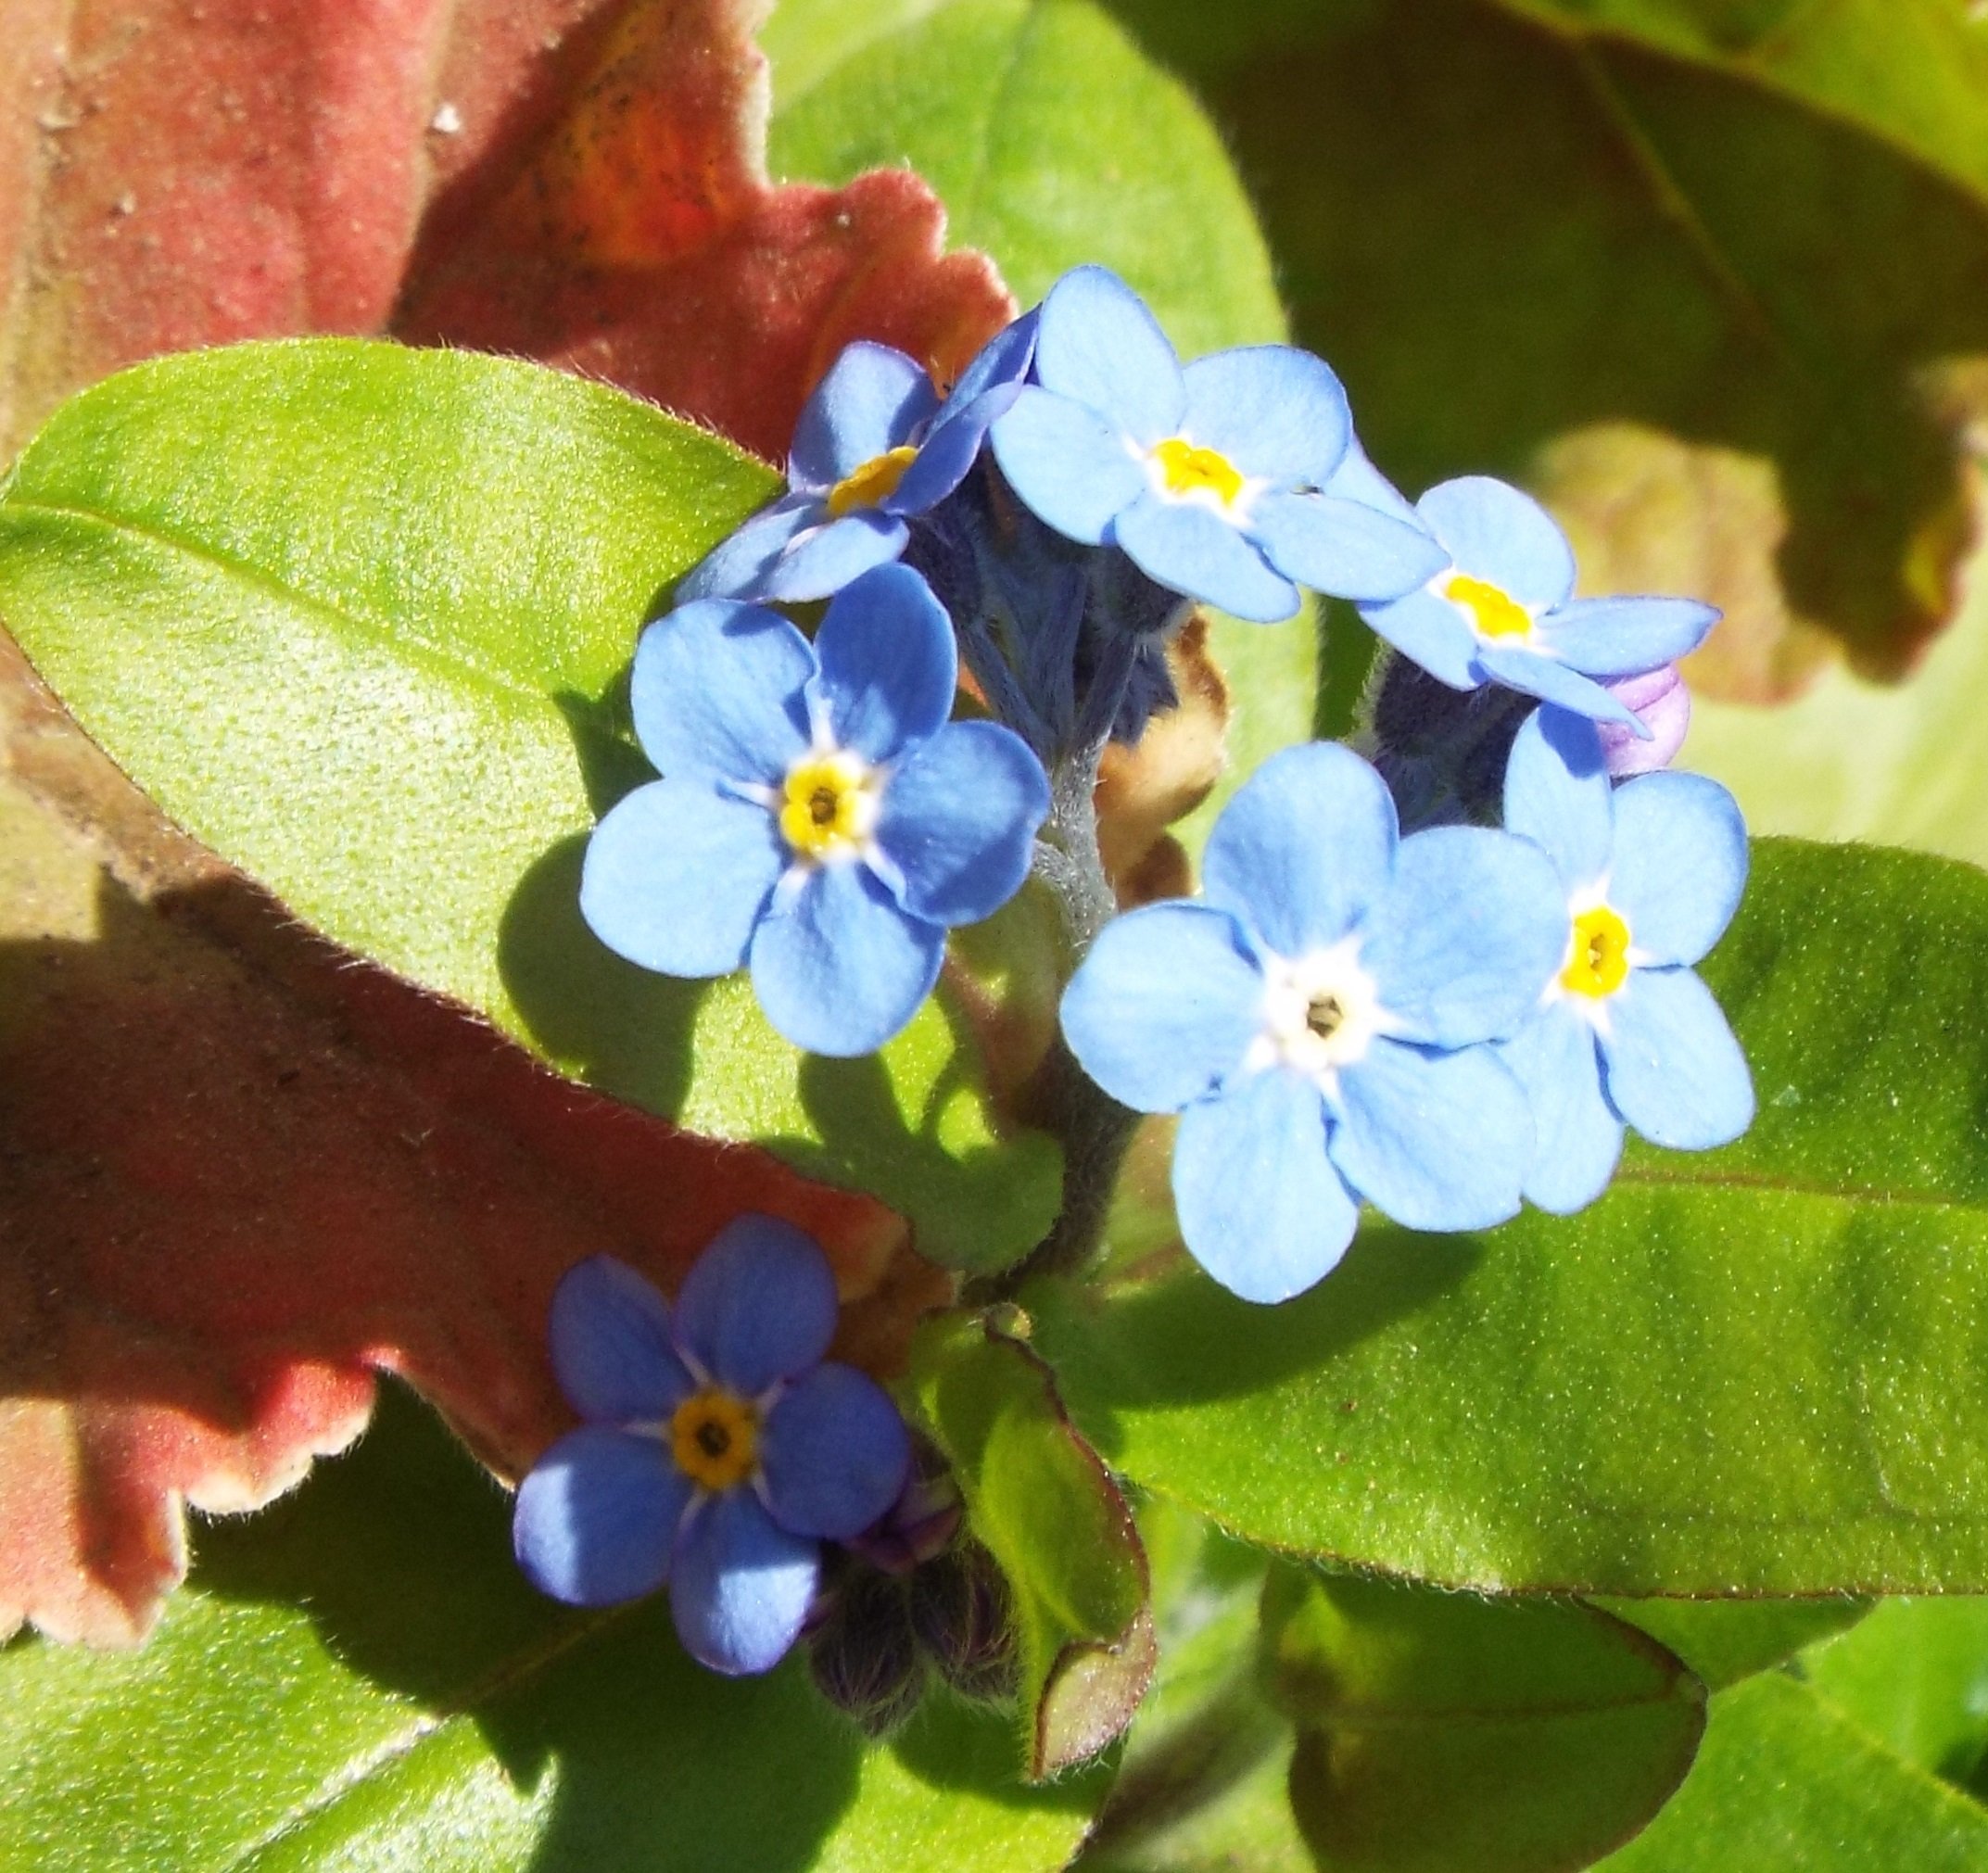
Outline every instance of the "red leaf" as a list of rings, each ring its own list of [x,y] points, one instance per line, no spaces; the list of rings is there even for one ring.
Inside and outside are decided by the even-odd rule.
[[[766,0],[652,1],[631,8],[579,67],[575,105],[555,122],[536,120],[463,174],[430,214],[395,330],[409,340],[515,351],[609,380],[727,433],[766,457],[783,458],[802,401],[842,346],[857,335],[888,341],[919,358],[941,381],[951,378],[1015,309],[990,261],[975,253],[943,255],[943,210],[929,188],[909,171],[873,171],[842,190],[767,184],[762,150],[767,97],[766,64],[750,40]]]

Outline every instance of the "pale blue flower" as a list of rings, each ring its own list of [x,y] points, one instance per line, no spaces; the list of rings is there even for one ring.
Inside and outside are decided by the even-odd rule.
[[[719,600],[684,604],[645,630],[635,657],[630,696],[638,738],[663,778],[627,795],[595,829],[582,870],[581,912],[602,943],[644,968],[691,978],[723,975],[745,964],[770,1022],[799,1047],[836,1057],[873,1052],[906,1023],[938,978],[947,929],[988,917],[1021,887],[1049,798],[1040,761],[1011,730],[988,721],[951,722],[957,662],[951,625],[921,578],[907,567],[888,564],[863,575],[834,600],[814,642],[772,610]]]
[[[1599,720],[1620,723],[1640,738],[1650,734],[1630,705],[1604,686],[1608,681],[1654,671],[1699,646],[1720,615],[1716,609],[1692,600],[1642,596],[1575,600],[1575,558],[1565,536],[1542,507],[1519,490],[1488,476],[1467,476],[1439,484],[1423,496],[1415,510],[1443,550],[1443,561],[1417,588],[1385,604],[1361,604],[1361,616],[1387,642],[1454,690],[1466,690],[1495,682]]]
[[[1485,1043],[1511,1034],[1536,1005],[1565,946],[1565,917],[1551,867],[1535,845],[1502,832],[1449,827],[1400,839],[1389,793],[1374,770],[1344,747],[1316,742],[1273,756],[1238,792],[1219,819],[1206,849],[1204,898],[1137,909],[1105,927],[1062,1000],[1062,1029],[1082,1066],[1107,1093],[1138,1111],[1181,1113],[1171,1177],[1184,1243],[1222,1285],[1253,1301],[1278,1301],[1311,1286],[1336,1263],[1352,1236],[1361,1198],[1413,1229],[1485,1228],[1515,1214],[1533,1139],[1523,1090]]]
[[[1721,936],[1741,900],[1749,862],[1743,820],[1728,791],[1703,776],[1668,772],[1645,775],[1612,788],[1595,725],[1570,712],[1542,707],[1523,727],[1513,749],[1505,787],[1505,825],[1539,844],[1552,860],[1563,891],[1563,963],[1531,1019],[1500,1051],[1529,1093],[1538,1137],[1524,1192],[1538,1207],[1564,1214],[1586,1206],[1604,1190],[1621,1152],[1625,1122],[1659,1145],[1703,1150],[1736,1139],[1751,1123],[1755,1102],[1748,1066],[1716,1000],[1691,968]]]
[[[1248,619],[1279,620],[1298,610],[1299,585],[1349,598],[1387,599],[1422,585],[1444,558],[1412,514],[1372,499],[1375,474],[1354,447],[1347,399],[1337,378],[1321,360],[1285,346],[1255,346],[1211,354],[1183,367],[1163,332],[1133,292],[1106,269],[1087,265],[1064,275],[1042,305],[1032,383],[994,424],[989,439],[998,466],[1023,502],[1052,528],[1083,544],[1117,546],[1157,583]]]

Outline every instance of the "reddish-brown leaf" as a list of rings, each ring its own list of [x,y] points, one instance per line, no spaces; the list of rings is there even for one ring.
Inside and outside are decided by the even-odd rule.
[[[908,171],[874,171],[842,189],[768,185],[762,154],[768,86],[765,61],[750,39],[767,0],[648,0],[628,9],[575,64],[575,105],[549,125],[539,117],[459,176],[431,211],[395,329],[409,340],[514,351],[613,381],[729,435],[766,457],[783,457],[801,402],[843,345],[858,335],[884,340],[917,356],[943,382],[1015,310],[992,263],[977,253],[943,254],[943,211],[929,187]]]

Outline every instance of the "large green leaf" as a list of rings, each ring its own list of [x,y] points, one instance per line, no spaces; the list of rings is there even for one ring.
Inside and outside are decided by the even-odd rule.
[[[1039,1136],[999,1146],[961,1045],[936,1003],[881,1055],[851,1062],[803,1057],[766,1026],[741,975],[710,986],[652,977],[607,954],[576,912],[577,866],[594,816],[647,772],[622,723],[622,676],[653,598],[776,486],[768,471],[718,440],[604,387],[495,357],[316,340],[188,354],[133,369],[68,404],[24,455],[0,498],[0,614],[72,712],[168,813],[336,940],[477,1009],[568,1070],[701,1133],[767,1143],[809,1172],[872,1190],[916,1219],[926,1252],[966,1266],[1000,1265],[1038,1240],[1056,1201],[1055,1148]]]
[[[1686,1776],[1704,1724],[1705,1689],[1667,1650],[1595,1608],[1549,1600],[1487,1600],[1354,1576],[1323,1576],[1285,1566],[1273,1572],[1263,1598],[1262,1664],[1277,1699],[1300,1727],[1289,1781],[1291,1806],[1320,1868],[1348,1873],[1574,1873],[1640,1831]]]
[[[1863,668],[1894,674],[1952,613],[1955,573],[1972,530],[1962,410],[1981,403],[1949,363],[1988,351],[1988,94],[1982,29],[1944,0],[1318,0],[1220,9],[1194,0],[1117,0],[1121,15],[1172,55],[1197,64],[1262,214],[1299,336],[1343,370],[1375,459],[1414,488],[1461,471],[1516,475],[1546,492],[1575,529],[1590,589],[1695,591],[1729,614],[1711,653],[1730,692],[1775,692],[1842,645]]]
[[[991,252],[1024,305],[1037,299],[1064,270],[1089,261],[1111,266],[1146,297],[1184,355],[1285,336],[1270,257],[1222,143],[1187,91],[1147,60],[1100,8],[1082,0],[782,0],[762,39],[773,63],[774,106],[768,156],[777,172],[838,184],[875,165],[908,163],[931,183],[947,207],[949,237]],[[1234,695],[1230,780],[1194,824],[1204,829],[1220,799],[1266,754],[1309,732],[1316,651],[1309,614],[1272,628],[1218,618],[1211,646]]]
[[[1677,1796],[1638,1840],[1600,1864],[1605,1873],[1968,1873],[1988,1864],[1988,1814],[1890,1753],[1789,1677],[1769,1673],[1713,1698],[1705,1739],[1691,1774]]]
[[[1817,1691],[1907,1761],[1980,1793],[1988,1792],[1988,1599],[1960,1598],[1887,1601],[1855,1631],[1809,1648],[1802,1656],[1802,1671]]]
[[[262,1517],[205,1527],[193,1576],[144,1652],[105,1655],[20,1640],[0,1656],[0,1863],[44,1873],[710,1873],[715,1867],[871,1873],[1053,1869],[1069,1858],[1109,1778],[1095,1770],[1037,1791],[1019,1785],[1004,1720],[936,1698],[890,1747],[872,1747],[816,1696],[798,1660],[761,1680],[724,1680],[692,1664],[677,1646],[662,1600],[601,1614],[573,1614],[532,1594],[511,1563],[506,1503],[418,1406],[390,1398],[361,1448]]]
[[[1146,1563],[1130,1509],[1095,1453],[1071,1430],[1046,1369],[1025,1346],[979,1319],[954,1314],[931,1322],[914,1341],[909,1386],[923,1427],[945,1455],[965,1498],[969,1527],[999,1563],[1009,1585],[1018,1633],[1027,1765],[1032,1777],[1051,1776],[1103,1750],[1128,1724],[1152,1677],[1156,1651]]]
[[[1232,1300],[1197,1272],[1091,1296],[1044,1286],[1027,1298],[1074,1418],[1123,1472],[1254,1541],[1452,1583],[1649,1595],[1980,1589],[1988,1585],[1988,879],[1970,867],[1903,854],[1765,842],[1741,918],[1706,968],[1751,1057],[1762,1109],[1746,1139],[1714,1155],[1631,1153],[1611,1194],[1576,1219],[1532,1215],[1483,1237],[1422,1237],[1375,1225],[1318,1289],[1274,1310]]]

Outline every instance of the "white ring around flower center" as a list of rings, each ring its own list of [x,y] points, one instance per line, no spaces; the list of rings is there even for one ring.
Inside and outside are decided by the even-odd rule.
[[[1247,475],[1219,452],[1206,449],[1184,434],[1164,438],[1148,449],[1127,438],[1128,450],[1143,468],[1152,491],[1170,504],[1200,506],[1234,525],[1245,523],[1256,499],[1270,484],[1264,477]],[[1212,474],[1182,473],[1198,459],[1213,470]]]
[[[1268,954],[1263,958],[1262,1026],[1244,1062],[1254,1070],[1280,1064],[1330,1087],[1339,1070],[1362,1059],[1374,1040],[1393,1031],[1396,1024],[1381,1002],[1376,982],[1358,961],[1361,939],[1353,935],[1294,959]]]

